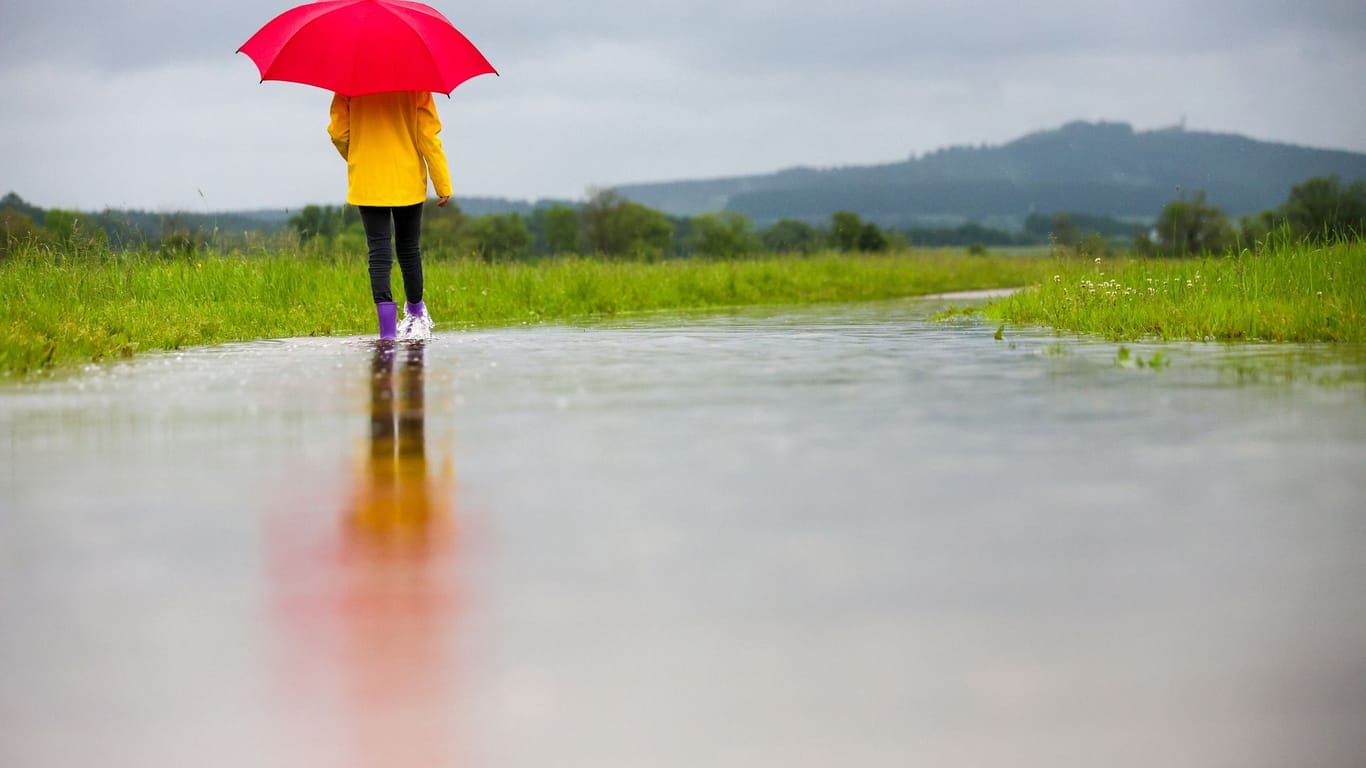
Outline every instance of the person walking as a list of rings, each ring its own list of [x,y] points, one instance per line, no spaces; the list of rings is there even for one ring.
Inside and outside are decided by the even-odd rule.
[[[430,91],[394,91],[350,97],[334,94],[330,110],[329,136],[348,167],[348,191],[346,202],[358,207],[368,243],[368,270],[377,314],[380,339],[430,339],[433,322],[423,299],[424,283],[420,242],[422,210],[427,197],[429,176],[441,208],[448,204],[452,191],[446,158],[438,134],[442,127]],[[391,274],[396,254],[405,293],[404,315],[400,323],[392,293]]]

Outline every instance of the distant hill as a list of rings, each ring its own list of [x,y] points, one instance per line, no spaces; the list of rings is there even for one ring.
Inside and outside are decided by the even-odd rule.
[[[1169,129],[1136,132],[1129,124],[1073,122],[1056,129],[1034,133],[1000,146],[952,147],[894,163],[826,169],[796,168],[765,175],[627,185],[616,188],[624,197],[678,216],[725,209],[745,213],[761,226],[784,217],[824,222],[834,210],[852,210],[886,227],[955,225],[969,220],[1018,230],[1027,214],[1067,211],[1122,219],[1149,220],[1178,195],[1204,191],[1211,203],[1236,216],[1274,208],[1285,200],[1290,187],[1310,177],[1336,175],[1347,181],[1366,180],[1366,154],[1312,148],[1255,140],[1240,135]]]
[[[884,227],[901,229],[954,228],[967,223],[1020,232],[1030,214],[1072,213],[1140,223],[1152,222],[1166,204],[1179,196],[1204,191],[1210,203],[1237,217],[1279,207],[1293,185],[1315,176],[1339,176],[1344,182],[1366,181],[1366,154],[1260,141],[1238,135],[1171,129],[1135,131],[1129,124],[1073,122],[1056,129],[1037,132],[999,146],[951,147],[892,163],[822,169],[800,167],[759,175],[623,185],[615,188],[620,195],[679,218],[723,210],[745,213],[760,228],[786,217],[824,224],[835,210],[850,210]],[[154,238],[170,228],[228,233],[283,230],[296,208],[231,212],[191,212],[105,211],[100,214],[114,240]],[[469,217],[503,212],[530,215],[535,209],[558,203],[577,205],[575,201],[461,197],[455,201]],[[0,209],[16,210],[42,224],[43,212],[12,193],[0,200]]]

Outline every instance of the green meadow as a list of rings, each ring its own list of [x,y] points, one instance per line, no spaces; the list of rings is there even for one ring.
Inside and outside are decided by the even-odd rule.
[[[983,255],[948,249],[916,249],[877,254],[774,255],[731,260],[684,259],[648,262],[577,258],[505,263],[436,257],[426,261],[426,299],[441,330],[588,319],[651,311],[892,299],[959,290],[1028,286],[980,310],[994,323],[1041,327],[1120,340],[1366,342],[1366,243],[1354,239],[1326,244],[1283,240],[1267,246],[1198,258],[1088,257],[1025,253]],[[36,245],[17,248],[0,266],[0,375],[22,375],[71,365],[133,356],[141,352],[264,338],[375,333],[363,254],[337,249],[265,249],[169,258],[147,253]]]
[[[176,258],[98,248],[71,252],[45,245],[19,247],[0,267],[0,375],[21,375],[64,366],[132,356],[141,352],[264,338],[375,333],[375,321],[363,254],[335,250],[208,253]],[[696,259],[644,262],[573,258],[507,263],[429,258],[426,262],[426,299],[440,330],[606,317],[644,311],[890,299],[951,291],[1035,284],[1053,273],[1053,260],[1037,255],[975,255],[949,250],[917,250],[877,254],[821,254],[810,256],[774,256],[718,261]],[[395,270],[396,299],[401,283]]]
[[[1055,261],[1056,269],[1042,283],[986,306],[984,312],[990,319],[1014,325],[1046,326],[1063,331],[1099,335],[1114,340],[1270,341],[1282,342],[1366,342],[1366,243],[1359,239],[1320,244],[1274,237],[1269,245],[1198,258],[1065,258]]]

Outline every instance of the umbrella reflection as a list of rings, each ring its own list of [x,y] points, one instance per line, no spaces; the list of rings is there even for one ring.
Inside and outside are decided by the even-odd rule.
[[[288,665],[283,674],[292,708],[287,715],[291,747],[299,760],[312,764],[411,766],[451,765],[455,761],[456,689],[453,626],[458,607],[454,562],[457,541],[452,467],[449,459],[429,460],[425,419],[424,346],[381,343],[374,351],[369,373],[369,436],[358,453],[339,527],[296,514],[285,537],[284,563],[277,563]]]

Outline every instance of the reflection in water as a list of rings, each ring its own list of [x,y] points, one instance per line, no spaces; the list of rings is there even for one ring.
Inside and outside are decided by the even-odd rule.
[[[983,325],[926,323],[919,305],[895,304],[669,321],[639,318],[583,329],[546,326],[448,335],[424,350],[368,348],[351,339],[306,339],[153,356],[93,374],[0,389],[0,768],[432,765],[581,768],[806,768],[842,766],[1361,768],[1366,750],[1366,408],[1361,407],[1366,357],[1334,346],[1296,378],[1227,382],[1226,364],[1276,369],[1282,346],[1166,346],[1175,362],[1159,372],[1115,367],[1115,345],[1068,341],[1023,331],[1004,346]],[[447,455],[455,422],[461,435],[459,517]]]
[[[424,346],[383,344],[375,348],[370,373],[370,435],[355,464],[354,487],[342,512],[336,537],[320,546],[286,547],[288,562],[279,564],[279,584],[286,596],[281,617],[288,640],[287,701],[301,705],[287,713],[290,745],[312,764],[411,766],[450,765],[454,760],[454,663],[450,651],[457,602],[452,575],[456,540],[453,507],[453,473],[449,457],[432,464],[427,456],[424,397]],[[288,536],[295,541],[319,538],[318,523],[301,517],[290,524],[312,527]]]
[[[395,359],[400,350],[393,344],[380,344],[375,350],[372,365],[370,391],[370,437],[362,468],[358,470],[354,505],[349,512],[349,528],[356,544],[376,553],[415,553],[437,544],[450,520],[449,495],[434,491],[429,482],[425,440],[424,348],[420,343],[403,347],[403,362],[395,374]],[[431,478],[434,482],[449,484],[449,466],[439,478]]]

